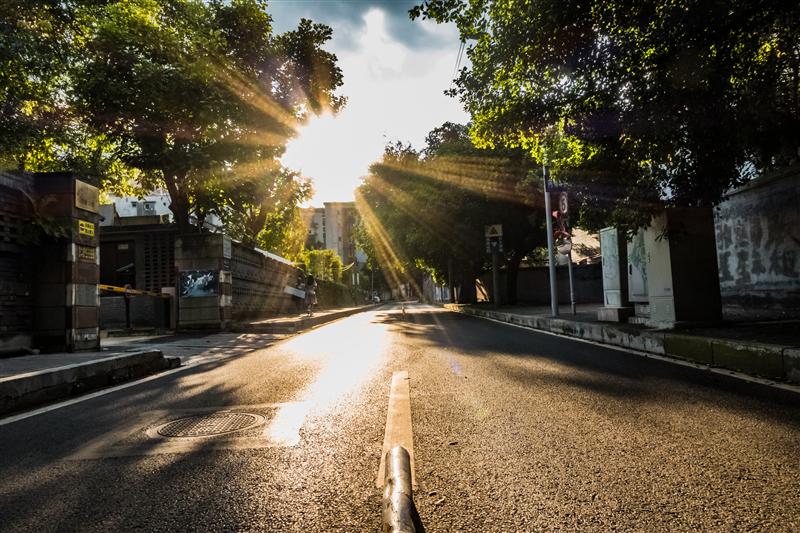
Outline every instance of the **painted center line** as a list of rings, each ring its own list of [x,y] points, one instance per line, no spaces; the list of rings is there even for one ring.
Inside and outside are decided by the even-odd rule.
[[[411,461],[412,484],[416,486],[414,462],[413,439],[410,398],[409,376],[407,371],[394,372],[392,378],[384,440],[381,455],[381,459],[376,481],[376,486],[381,489],[384,485],[385,471],[385,460],[387,452],[396,446],[401,446],[408,451]]]

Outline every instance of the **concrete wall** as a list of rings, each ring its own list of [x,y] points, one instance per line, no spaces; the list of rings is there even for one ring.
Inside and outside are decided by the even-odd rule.
[[[525,303],[535,305],[549,305],[550,301],[548,267],[535,267],[526,269],[519,269],[517,290],[519,303]],[[586,265],[574,265],[574,288],[576,303],[603,303],[602,267],[600,263]],[[566,304],[570,303],[568,268],[565,266],[556,268],[559,298],[559,302]],[[479,285],[479,301],[483,293],[483,299],[490,298],[492,289],[492,275],[490,271],[481,275],[478,281]],[[501,298],[507,302],[506,283],[506,271],[502,269],[500,274]]]
[[[726,201],[715,212],[715,226],[720,285],[724,316],[729,319],[800,318],[800,172],[796,171],[768,178],[762,178],[732,193]]]
[[[300,275],[300,271],[287,262],[280,261],[239,243],[233,243],[231,264],[232,280],[232,316],[234,320],[245,320],[251,318],[259,318],[273,314],[290,312],[296,310],[296,304],[290,295],[284,292],[286,285],[295,286]]]
[[[130,300],[131,328],[169,328],[169,299],[150,296],[132,296]],[[120,329],[126,327],[125,304],[125,296],[105,296],[100,298],[100,329]]]
[[[183,297],[178,292],[178,328],[191,328],[225,329],[232,321],[231,274],[231,240],[223,234],[198,233],[177,236],[175,240],[175,264],[177,283],[181,283],[181,272],[209,271],[215,272],[218,278],[218,284],[214,295]]]

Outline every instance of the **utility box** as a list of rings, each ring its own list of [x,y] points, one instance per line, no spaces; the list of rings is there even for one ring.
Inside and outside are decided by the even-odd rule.
[[[672,327],[681,323],[714,323],[721,320],[721,304],[716,255],[713,214],[711,208],[669,208],[653,218],[649,227],[639,232],[634,240],[628,244],[629,272],[638,271],[646,287],[646,293],[632,283],[631,301],[636,302],[637,316],[641,323],[657,327]]]
[[[598,310],[598,320],[610,322],[625,322],[633,313],[633,308],[630,304],[628,296],[628,268],[627,243],[625,238],[616,227],[603,228],[599,233],[601,247],[602,263],[604,306]]]

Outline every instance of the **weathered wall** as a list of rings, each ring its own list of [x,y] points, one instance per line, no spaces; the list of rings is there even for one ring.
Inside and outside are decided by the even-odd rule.
[[[98,258],[95,228],[99,217],[97,213],[97,189],[65,173],[12,174],[0,173],[0,350],[7,351],[35,347],[54,351],[96,349],[99,345],[98,316]]]
[[[100,283],[118,286],[130,284],[132,288],[150,291],[160,292],[163,287],[176,287],[174,256],[177,230],[174,225],[160,224],[149,224],[138,226],[100,226],[100,252],[101,256],[100,273]],[[121,270],[132,263],[132,268]]]
[[[715,211],[715,227],[720,284],[724,317],[730,319],[790,318],[800,318],[800,172],[795,172],[758,180],[736,191]]]
[[[150,296],[132,296],[130,300],[130,315],[132,328],[161,328],[165,329],[169,327],[169,299]],[[125,296],[102,296],[100,300],[100,328],[106,329],[126,328],[125,303]]]
[[[527,269],[520,269],[518,276],[518,302],[537,305],[548,305],[550,301],[548,267],[535,267]],[[576,303],[603,303],[602,267],[600,263],[585,265],[577,265],[573,266],[574,280],[574,290]],[[570,301],[568,267],[557,267],[557,285],[560,303],[568,304]],[[492,286],[492,274],[489,270],[478,279],[485,297],[491,296]],[[507,302],[506,285],[506,270],[501,270],[500,277],[501,299]]]
[[[34,256],[24,237],[25,226],[30,223],[30,215],[25,196],[33,194],[33,181],[31,176],[19,176],[0,172],[0,351],[12,351],[30,347],[32,343],[33,325],[33,313],[34,273],[30,267]]]
[[[290,295],[283,291],[287,285],[295,286],[300,271],[288,263],[279,261],[239,243],[233,243],[231,263],[232,280],[232,303],[234,320],[244,320],[250,318],[259,318],[267,315],[294,311],[296,307]]]
[[[231,240],[222,234],[198,233],[177,236],[175,240],[175,259],[176,281],[178,285],[178,328],[192,328],[225,329],[232,319],[231,246]],[[212,276],[213,283],[201,291],[184,294],[183,282],[193,275]]]

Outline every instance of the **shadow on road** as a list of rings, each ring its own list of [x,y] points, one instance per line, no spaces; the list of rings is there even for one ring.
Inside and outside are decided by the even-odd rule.
[[[427,346],[452,351],[468,357],[494,357],[493,368],[508,378],[531,386],[564,385],[578,390],[591,391],[610,398],[681,404],[707,402],[715,407],[744,412],[800,426],[800,395],[774,388],[626,352],[446,311],[436,308],[415,308],[402,319],[396,312],[379,315],[377,319],[389,325],[392,332]],[[545,365],[519,365],[513,359],[537,360],[551,364]]]

